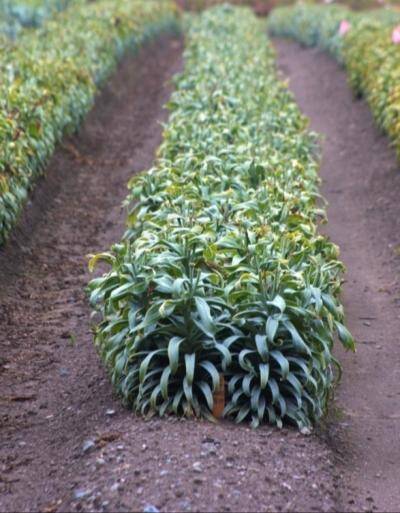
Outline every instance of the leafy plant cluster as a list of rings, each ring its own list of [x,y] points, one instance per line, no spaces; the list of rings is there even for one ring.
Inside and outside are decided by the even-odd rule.
[[[91,3],[81,2],[61,13],[37,30],[24,32],[17,44],[5,39],[0,40],[0,246],[4,241],[15,223],[28,192],[37,176],[42,172],[57,143],[66,131],[75,130],[92,105],[96,91],[113,69],[126,48],[136,49],[148,38],[162,31],[179,29],[177,10],[173,2],[168,0],[137,1],[123,0],[99,0]]]
[[[177,2],[184,10],[201,11],[220,4],[227,3],[234,5],[251,6],[258,15],[267,15],[274,7],[293,4],[295,0],[177,0]],[[315,0],[306,0],[310,2]]]
[[[302,116],[286,86],[277,79],[273,50],[266,40],[263,24],[247,9],[219,5],[192,21],[187,37],[185,70],[176,80],[177,89],[169,103],[170,117],[155,167],[131,180],[128,201],[128,229],[123,239],[108,252],[92,257],[91,268],[99,261],[107,262],[112,270],[89,283],[90,300],[101,319],[95,327],[95,343],[112,376],[112,383],[130,408],[143,414],[173,414],[211,417],[215,393],[222,381],[226,383],[225,417],[251,421],[254,426],[266,422],[281,426],[285,421],[303,428],[321,417],[334,383],[335,358],[331,355],[336,333],[347,348],[354,349],[353,339],[343,324],[343,311],[338,299],[342,268],[336,246],[318,233],[317,225],[325,213],[316,205],[318,184],[315,136],[307,131],[307,120]]]
[[[23,0],[19,1],[11,0],[3,0],[0,6],[0,33],[15,40],[24,28],[36,28],[42,26],[45,21],[66,8],[72,3],[82,2],[84,0]]]
[[[317,46],[329,52],[339,59],[341,58],[343,38],[339,36],[339,27],[342,20],[352,21],[357,14],[351,11],[344,6],[338,5],[327,6],[311,5],[299,5],[292,7],[278,8],[273,11],[268,19],[268,28],[271,35],[287,37],[294,39],[302,44],[306,46]]]
[[[267,15],[272,9],[297,3],[296,0],[177,0],[178,4],[185,9],[199,11],[211,7],[211,6],[227,2],[234,5],[244,5],[251,6],[258,15]],[[383,6],[396,6],[400,5],[400,0],[331,0],[329,3],[343,4],[357,10],[363,10],[367,9],[380,8]],[[326,0],[302,0],[301,4],[327,4]]]
[[[344,64],[347,70],[350,82],[357,94],[365,96],[378,124],[392,139],[400,158],[400,46],[392,41],[393,28],[400,24],[400,11],[393,9],[383,9],[360,13],[352,12],[344,7],[336,6],[325,7],[317,6],[297,6],[293,8],[281,8],[273,11],[268,22],[270,32],[274,35],[290,37],[307,46],[318,46],[328,51]],[[339,29],[342,20],[350,22],[350,30],[344,35],[340,36]]]
[[[354,31],[349,32],[344,50],[344,58],[350,82],[357,94],[365,96],[377,123],[379,127],[389,135],[393,142],[400,160],[400,46],[392,42],[393,27],[382,27],[379,23],[372,22],[356,27]],[[398,22],[400,24],[400,14]]]

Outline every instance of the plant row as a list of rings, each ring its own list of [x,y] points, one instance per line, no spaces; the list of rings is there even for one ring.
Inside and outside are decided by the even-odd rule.
[[[126,48],[136,49],[148,38],[163,30],[174,30],[178,28],[177,10],[173,3],[165,0],[140,1],[122,0],[101,0],[91,3],[80,3],[60,14],[37,30],[24,32],[17,44],[4,40],[0,42],[0,72],[2,79],[0,83],[0,246],[4,241],[15,223],[29,191],[37,176],[41,174],[57,143],[66,131],[75,130],[92,105],[97,88],[107,78]]]
[[[307,46],[318,46],[334,55],[346,67],[350,81],[356,93],[365,97],[378,124],[392,139],[400,158],[400,10],[384,9],[363,13],[356,13],[339,6],[324,7],[320,6],[295,6],[297,7],[276,9],[270,17],[268,24],[271,34],[290,37]]]
[[[41,26],[46,21],[57,13],[65,9],[73,1],[74,3],[82,0],[23,0],[19,1],[11,0],[4,0],[0,7],[0,34],[4,35],[15,40],[24,28],[36,28]]]
[[[227,2],[234,5],[245,5],[253,7],[256,13],[260,15],[266,15],[273,9],[279,6],[292,5],[296,3],[296,0],[177,0],[179,5],[186,9],[199,11],[218,4],[227,3]],[[339,0],[338,5],[343,4],[355,9],[359,10],[376,8],[380,8],[383,6],[400,6],[400,0]],[[302,3],[313,4],[322,4],[331,3],[324,0],[302,0]]]
[[[177,88],[169,103],[170,117],[155,167],[131,180],[128,201],[128,229],[122,241],[91,260],[91,269],[100,260],[112,266],[108,273],[90,282],[90,301],[102,320],[94,327],[96,345],[111,374],[114,386],[129,407],[143,414],[213,416],[215,393],[225,391],[226,401],[224,416],[240,421],[249,420],[255,426],[265,421],[280,426],[286,421],[304,429],[323,414],[334,383],[335,358],[331,355],[336,333],[348,349],[355,345],[343,323],[343,311],[338,299],[342,268],[336,247],[318,232],[318,224],[325,214],[317,205],[318,181],[315,137],[307,131],[307,121],[301,114],[286,86],[277,79],[273,51],[265,38],[264,25],[246,8],[220,6],[207,11],[192,21],[187,37],[184,72],[176,79]]]

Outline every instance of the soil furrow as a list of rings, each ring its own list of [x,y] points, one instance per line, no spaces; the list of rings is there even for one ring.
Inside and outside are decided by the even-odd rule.
[[[355,100],[346,82],[345,72],[328,56],[315,49],[304,49],[292,42],[277,40],[278,64],[283,73],[290,81],[290,87],[303,111],[311,120],[311,127],[324,136],[321,175],[323,183],[322,191],[329,203],[328,214],[329,222],[324,230],[341,248],[342,258],[347,267],[346,283],[344,287],[344,300],[349,327],[359,342],[356,356],[337,351],[344,366],[343,381],[337,392],[336,415],[332,415],[330,430],[332,448],[337,454],[337,462],[342,473],[339,509],[356,511],[365,510],[398,511],[400,503],[400,383],[399,379],[400,365],[398,328],[400,315],[399,277],[400,265],[400,170],[387,139],[378,132],[365,101]]]
[[[122,61],[116,74],[97,99],[97,103],[80,133],[65,140],[49,164],[45,179],[38,184],[16,232],[5,248],[0,252],[0,348],[1,429],[0,470],[0,511],[34,511],[50,505],[50,509],[74,487],[73,464],[80,452],[84,436],[98,436],[97,430],[107,429],[105,412],[114,402],[106,376],[99,364],[91,343],[89,310],[83,289],[88,280],[86,254],[103,250],[120,239],[124,229],[124,215],[121,210],[121,203],[127,193],[126,185],[132,174],[150,166],[161,139],[161,121],[166,121],[166,113],[162,108],[171,93],[170,77],[181,68],[182,42],[165,37]]]

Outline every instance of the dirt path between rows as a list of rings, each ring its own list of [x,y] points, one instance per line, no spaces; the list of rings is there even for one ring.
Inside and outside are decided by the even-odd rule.
[[[338,353],[344,365],[343,381],[337,392],[337,414],[331,425],[331,445],[338,454],[337,462],[343,474],[339,489],[340,495],[339,509],[357,511],[368,509],[388,512],[400,510],[400,298],[399,293],[400,251],[400,169],[385,137],[378,132],[365,102],[354,99],[346,81],[345,73],[330,57],[314,49],[302,49],[297,44],[286,41],[276,41],[279,67],[290,80],[290,87],[303,111],[311,120],[311,127],[325,136],[321,174],[323,182],[322,192],[329,202],[327,233],[341,248],[342,258],[348,269],[344,291],[344,300],[349,327],[359,342],[357,355]]]
[[[65,486],[74,487],[73,476],[77,442],[80,447],[86,432],[97,437],[97,429],[106,428],[106,422],[99,420],[113,404],[109,386],[90,344],[90,319],[83,288],[88,281],[86,254],[107,248],[119,240],[124,229],[124,216],[120,205],[127,193],[126,184],[133,173],[149,167],[161,138],[160,121],[167,120],[161,106],[170,98],[171,86],[165,84],[180,67],[182,43],[165,37],[161,43],[155,43],[135,57],[128,57],[121,65],[117,74],[98,98],[97,104],[80,134],[65,141],[50,163],[46,178],[38,185],[16,233],[5,249],[0,252],[0,356],[1,424],[0,511],[37,511],[70,492]]]
[[[124,228],[124,215],[119,206],[126,193],[126,184],[132,173],[149,167],[161,138],[160,120],[166,120],[166,113],[161,108],[172,90],[165,82],[181,67],[181,42],[165,39],[142,51],[136,58],[127,58],[98,101],[80,135],[67,139],[50,164],[46,179],[37,187],[17,233],[0,255],[0,440],[0,511],[279,511],[334,511],[336,506],[336,478],[332,452],[319,434],[305,437],[293,430],[278,430],[267,427],[252,431],[249,426],[168,419],[145,421],[122,408],[95,353],[90,332],[90,313],[83,289],[88,280],[85,255],[104,249],[120,238]]]

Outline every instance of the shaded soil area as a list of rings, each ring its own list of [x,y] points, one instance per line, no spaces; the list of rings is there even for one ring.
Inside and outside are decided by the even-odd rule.
[[[181,41],[165,39],[145,49],[136,58],[127,58],[99,98],[80,134],[65,140],[50,164],[46,178],[38,185],[19,227],[10,243],[0,253],[0,420],[0,511],[133,511],[331,511],[335,509],[335,479],[332,453],[319,435],[304,436],[292,430],[274,430],[267,427],[254,431],[248,427],[171,419],[145,421],[122,408],[118,399],[113,396],[107,376],[94,350],[90,330],[90,311],[83,291],[88,279],[85,254],[105,249],[120,238],[124,228],[124,214],[119,206],[126,194],[126,184],[132,173],[149,167],[162,137],[159,122],[167,118],[162,106],[172,92],[168,80],[181,66]]]
[[[315,49],[304,49],[292,42],[277,40],[276,44],[280,69],[289,79],[289,84],[302,110],[311,120],[311,127],[323,135],[322,190],[330,205],[328,209],[329,222],[325,231],[341,248],[342,258],[348,269],[343,295],[349,327],[358,341],[357,355],[338,353],[344,367],[343,381],[337,392],[336,414],[330,425],[330,444],[336,455],[336,463],[341,475],[338,510],[353,511],[369,510],[400,511],[400,339],[399,335],[400,317],[399,273],[400,269],[400,168],[387,140],[377,129],[365,101],[355,100],[346,82],[345,72],[328,56]]]

